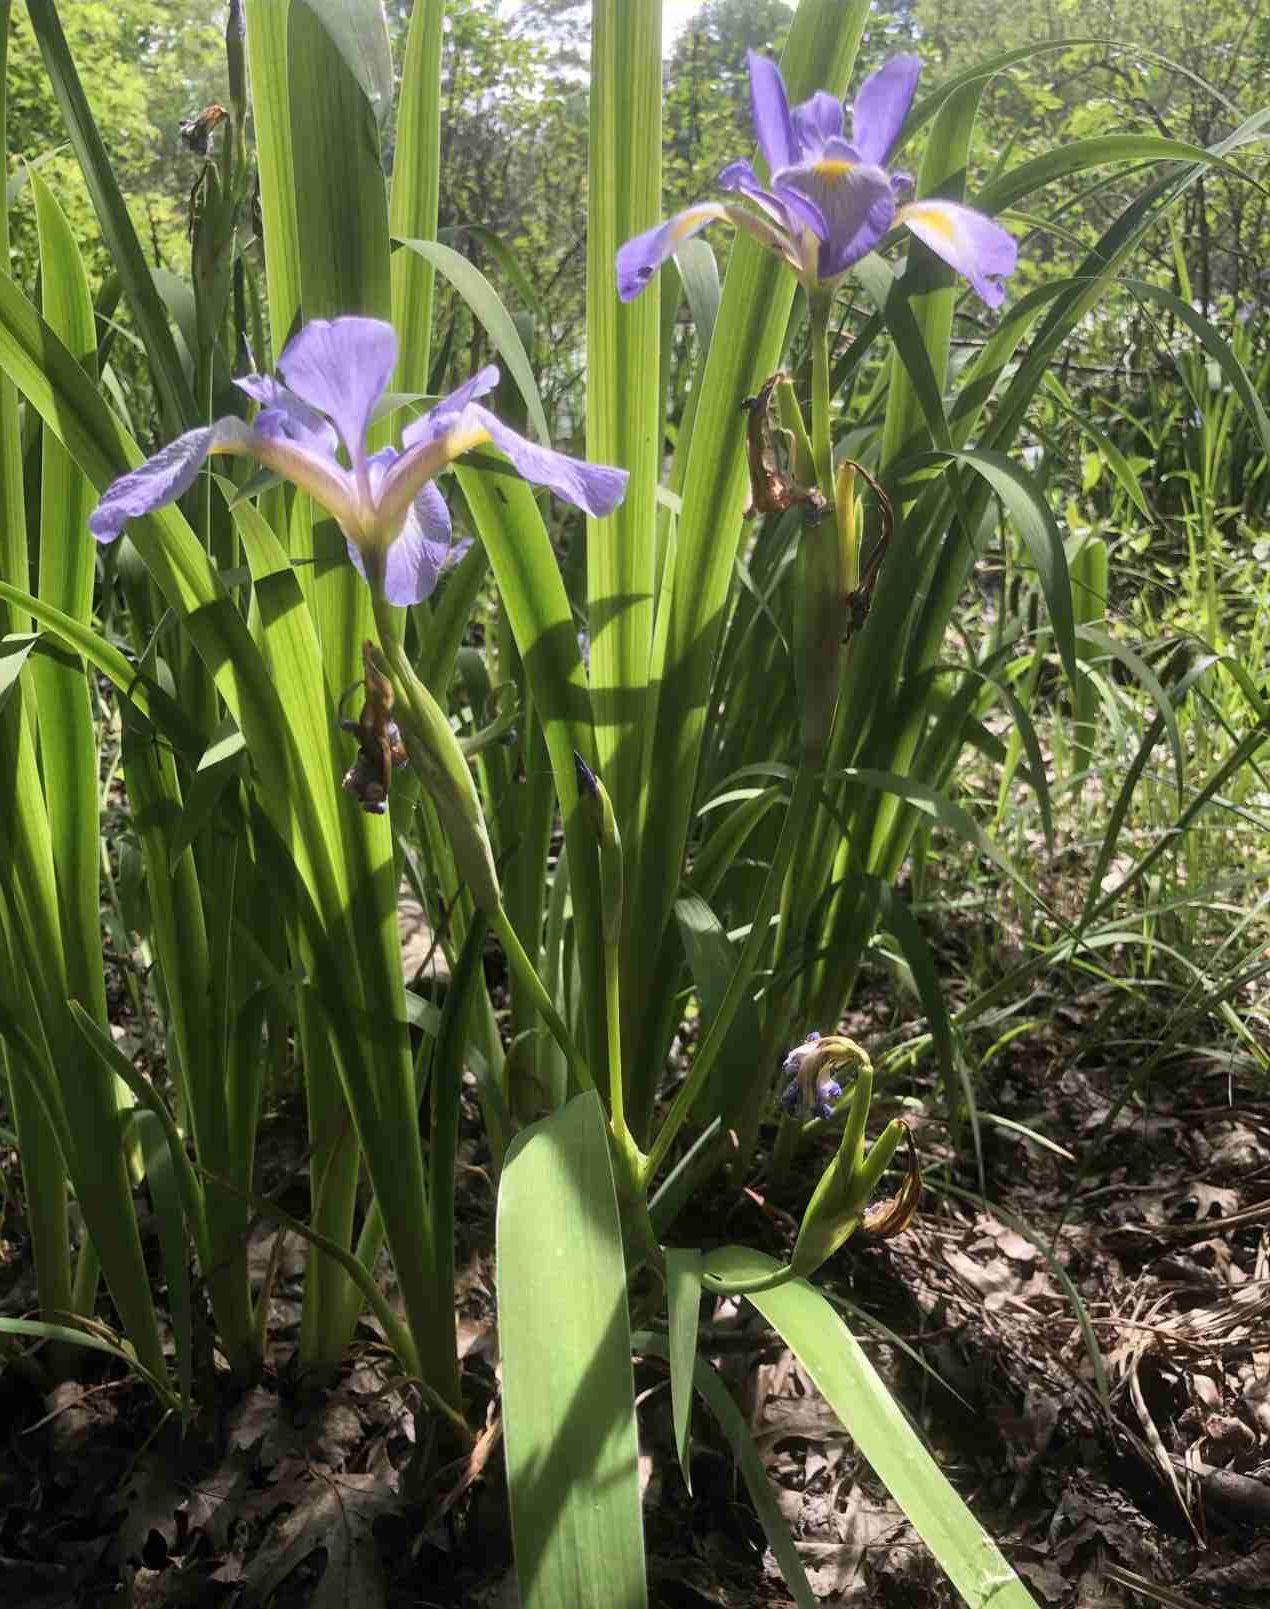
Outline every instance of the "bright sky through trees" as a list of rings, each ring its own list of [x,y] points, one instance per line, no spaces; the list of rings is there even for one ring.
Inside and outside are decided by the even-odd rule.
[[[701,0],[663,0],[663,54],[669,54],[682,27],[692,14],[700,9]],[[520,0],[506,0],[500,14],[509,21],[519,7]]]

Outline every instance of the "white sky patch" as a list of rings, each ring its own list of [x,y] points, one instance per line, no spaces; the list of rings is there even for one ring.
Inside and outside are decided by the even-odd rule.
[[[663,55],[667,56],[673,48],[678,36],[686,22],[701,8],[702,0],[663,0]],[[519,7],[519,0],[503,0],[498,13],[506,21],[511,21]]]
[[[700,0],[663,0],[663,53],[668,54],[682,28],[692,15],[700,9]]]

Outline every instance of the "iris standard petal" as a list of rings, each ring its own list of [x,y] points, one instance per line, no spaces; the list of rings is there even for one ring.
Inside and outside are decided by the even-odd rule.
[[[908,204],[897,211],[896,221],[904,224],[935,253],[966,278],[983,301],[990,307],[999,307],[1004,297],[1004,289],[999,280],[1013,272],[1017,259],[1017,245],[1012,236],[995,221],[967,206],[945,201],[927,200]]]
[[[752,120],[758,145],[770,172],[798,162],[799,148],[783,80],[776,63],[750,50],[747,54]]]
[[[894,213],[894,199],[887,174],[880,167],[855,165],[841,158],[827,158],[815,163],[787,170],[778,175],[778,194],[791,189],[808,197],[822,212],[827,228],[820,254],[819,272],[822,279],[837,275],[864,256],[890,228]]]
[[[234,384],[260,405],[261,411],[255,422],[255,428],[271,435],[281,435],[297,441],[316,451],[324,450],[334,457],[338,443],[337,433],[328,420],[273,376],[253,373],[235,379]]]
[[[899,55],[891,59],[865,81],[857,95],[853,108],[853,143],[865,163],[879,164],[885,162],[900,133],[913,99],[921,69],[920,59],[914,55]]]
[[[483,424],[493,445],[503,452],[525,479],[547,487],[559,497],[595,517],[604,517],[623,501],[629,476],[625,469],[591,464],[527,441],[478,404],[473,404],[462,418],[473,415]]]
[[[500,372],[497,366],[491,363],[436,404],[430,411],[405,428],[402,435],[403,447],[408,448],[429,444],[445,434],[450,422],[472,401],[491,392],[499,382]]]
[[[397,361],[397,335],[389,323],[364,317],[343,317],[332,321],[312,320],[288,344],[278,359],[278,368],[293,393],[334,421],[356,471],[364,464],[365,435],[374,409],[386,388]]]
[[[731,164],[720,173],[717,182],[721,188],[737,192],[754,202],[777,227],[794,235],[803,227],[810,228],[819,240],[827,238],[828,228],[821,210],[809,198],[794,190],[782,192],[764,188],[749,161],[739,160]]]
[[[803,161],[818,156],[828,141],[843,138],[844,116],[842,103],[827,91],[818,91],[807,100],[794,107],[791,114],[794,131],[800,144]]]
[[[177,500],[191,488],[206,457],[213,451],[248,452],[255,433],[237,417],[229,417],[181,435],[140,466],[113,481],[88,519],[89,530],[100,543],[115,541],[129,520],[152,512]]]
[[[727,218],[727,209],[720,203],[701,203],[680,213],[624,243],[618,250],[616,262],[619,297],[624,302],[632,300],[644,289],[655,273],[683,242],[712,223]]]

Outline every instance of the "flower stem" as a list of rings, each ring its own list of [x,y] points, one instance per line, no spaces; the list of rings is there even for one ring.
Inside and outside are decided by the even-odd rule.
[[[578,1090],[594,1088],[592,1076],[518,937],[503,904],[478,798],[465,758],[443,711],[415,674],[398,636],[393,614],[368,563],[376,624],[382,650],[399,699],[408,756],[433,801],[455,857],[458,872],[467,882],[477,907],[484,913],[502,943],[510,967],[538,1009],[567,1060]]]
[[[810,333],[812,352],[812,454],[817,486],[831,508],[834,502],[834,480],[830,423],[829,323],[832,300],[831,292],[808,292]]]

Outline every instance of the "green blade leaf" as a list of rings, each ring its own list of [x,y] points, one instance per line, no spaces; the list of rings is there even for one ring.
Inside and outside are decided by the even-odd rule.
[[[39,638],[38,632],[7,636],[0,641],[0,711],[1,713],[18,682],[20,674]],[[0,594],[7,601],[6,594]]]
[[[32,663],[41,752],[41,768],[61,904],[69,989],[106,1021],[106,1001],[99,940],[100,861],[97,736],[84,666],[78,661],[42,652]],[[86,624],[91,614],[95,557],[84,527],[95,500],[92,487],[50,425],[42,432],[39,590],[41,598]],[[44,181],[33,174],[41,263],[41,293],[45,319],[79,360],[88,379],[95,379],[95,335],[92,299],[82,259],[65,216]]]
[[[256,146],[264,240],[267,295],[274,356],[280,352],[297,321],[301,300],[300,250],[287,71],[287,30],[289,7],[266,0],[246,0],[249,82]]]
[[[691,1382],[706,1402],[729,1443],[770,1546],[798,1609],[819,1609],[819,1601],[812,1592],[792,1536],[746,1420],[721,1379],[704,1359],[697,1359]],[[632,1338],[637,1352],[669,1359],[670,1350],[665,1337],[651,1332],[639,1332]]]
[[[971,1609],[1036,1609],[1035,1601],[941,1471],[855,1339],[824,1296],[804,1280],[795,1280],[775,1289],[750,1295],[749,1299],[789,1345],[877,1475],[914,1526]],[[749,1279],[776,1272],[780,1264],[760,1253],[729,1247],[714,1258],[729,1257],[728,1279]]]
[[[393,64],[383,0],[294,0],[309,9],[323,26],[370,105],[379,129],[383,130],[391,113],[393,88]]]
[[[669,1359],[671,1367],[672,1409],[676,1449],[686,1486],[692,1490],[690,1463],[691,1399],[701,1298],[700,1274],[702,1255],[699,1250],[690,1248],[669,1248],[666,1253],[669,1329]]]
[[[721,299],[721,283],[715,253],[709,242],[699,237],[682,242],[674,256],[694,323],[702,361],[707,358]]]
[[[694,983],[698,991],[707,1033],[724,1001],[741,955],[709,904],[698,895],[691,894],[676,901],[674,913]],[[759,1016],[749,989],[738,1005],[726,1039],[698,1099],[697,1114],[704,1122],[717,1113],[728,1121],[735,1104],[729,1097],[753,1065],[753,1048],[760,1038]]]
[[[111,257],[124,285],[138,329],[152,364],[153,377],[169,432],[175,434],[198,419],[195,401],[181,367],[165,312],[135,232],[75,66],[53,0],[28,0],[29,17]]]
[[[438,1289],[452,1289],[454,1281],[454,1193],[464,1057],[473,1005],[479,984],[483,981],[482,956],[487,927],[484,913],[474,913],[455,972],[446,993],[431,1059],[431,1162],[429,1178],[429,1198]]]
[[[390,236],[433,241],[437,232],[440,175],[441,67],[445,14],[443,3],[412,7],[399,94],[389,209]],[[398,384],[404,389],[425,389],[428,382],[434,287],[434,266],[417,254],[398,251],[391,257],[392,317],[399,341]]]
[[[1257,184],[1252,176],[1218,158],[1204,148],[1187,141],[1146,134],[1110,134],[1068,142],[1001,175],[973,197],[973,206],[993,216],[1025,199],[1050,182],[1099,166],[1120,162],[1195,162],[1222,170],[1242,184]]]
[[[1064,670],[1072,684],[1076,679],[1075,631],[1070,581],[1062,536],[1048,502],[1027,473],[1004,454],[986,449],[966,449],[923,455],[908,461],[915,466],[948,458],[969,465],[988,483],[1024,540],[1038,574]]]
[[[645,0],[595,0],[592,29],[587,244],[587,454],[593,461],[618,465],[631,472],[624,503],[606,519],[587,521],[587,591],[598,766],[610,793],[622,839],[634,849],[652,632],[657,490],[662,458],[660,427],[660,297],[649,293],[623,305],[617,294],[616,253],[625,241],[655,225],[661,211],[662,7]]]
[[[178,1389],[184,1405],[188,1408],[191,1402],[193,1377],[193,1306],[184,1215],[166,1133],[155,1112],[140,1110],[132,1117],[140,1138],[144,1165],[159,1230],[160,1248],[168,1294],[168,1302],[175,1343]]]
[[[598,1095],[590,1090],[518,1136],[508,1151],[497,1208],[498,1294],[507,1467],[517,1573],[523,1609],[636,1609],[647,1602],[625,1267],[607,1129]]]
[[[452,248],[436,241],[405,238],[396,240],[396,244],[424,258],[443,274],[485,329],[507,366],[525,402],[534,433],[544,445],[550,445],[550,432],[529,357],[511,315],[491,283],[473,264]]]
[[[68,1343],[111,1356],[126,1367],[154,1392],[155,1396],[168,1408],[176,1410],[181,1404],[169,1387],[157,1376],[149,1371],[130,1350],[105,1336],[65,1325],[29,1320],[0,1317],[0,1333],[20,1338]]]

